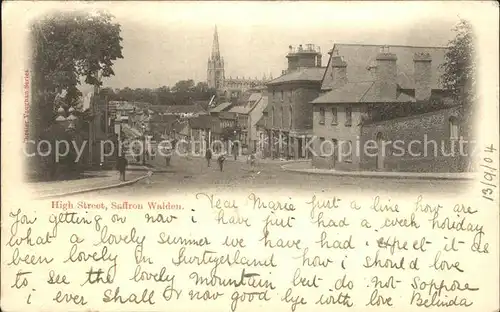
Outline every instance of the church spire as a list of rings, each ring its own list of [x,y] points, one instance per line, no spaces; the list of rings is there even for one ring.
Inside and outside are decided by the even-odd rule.
[[[212,54],[212,59],[216,59],[219,60],[220,58],[219,42],[218,37],[217,26],[215,25],[214,35],[213,39]]]

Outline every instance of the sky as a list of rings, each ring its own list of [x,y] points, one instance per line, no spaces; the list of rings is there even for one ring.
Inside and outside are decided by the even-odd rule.
[[[419,3],[380,2],[376,3],[366,2],[222,2],[166,2],[120,3],[116,2],[112,4],[90,4],[84,8],[93,9],[99,5],[109,11],[122,28],[123,59],[117,60],[114,65],[115,76],[103,80],[104,87],[121,88],[154,88],[162,86],[171,86],[181,79],[192,79],[197,82],[206,81],[207,61],[212,49],[214,26],[218,27],[220,51],[225,60],[225,77],[246,77],[279,76],[286,67],[286,54],[290,45],[313,43],[320,46],[323,54],[323,65],[327,62],[327,51],[336,43],[392,44],[426,46],[445,46],[453,36],[452,28],[458,21],[458,6],[455,11],[452,5],[443,6],[441,2]]]

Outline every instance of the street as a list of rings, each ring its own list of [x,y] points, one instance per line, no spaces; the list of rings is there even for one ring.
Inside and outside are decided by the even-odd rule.
[[[217,162],[213,159],[209,168],[204,158],[182,157],[172,157],[171,167],[169,169],[173,172],[154,173],[149,182],[145,180],[130,186],[77,195],[81,197],[108,196],[114,197],[126,194],[136,196],[153,196],[205,190],[210,189],[220,192],[247,191],[258,191],[287,193],[304,192],[324,192],[396,194],[420,194],[437,193],[449,196],[460,195],[470,182],[464,181],[372,178],[366,178],[311,174],[304,174],[284,171],[278,162],[274,163],[258,163],[253,173],[251,170],[250,165],[243,161],[225,160],[223,173],[219,170]],[[164,158],[160,157],[148,162],[155,165],[159,169],[166,169]]]

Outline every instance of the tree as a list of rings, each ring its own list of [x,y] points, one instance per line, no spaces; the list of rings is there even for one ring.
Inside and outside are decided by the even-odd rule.
[[[191,79],[187,80],[181,80],[176,83],[172,89],[173,91],[178,93],[182,93],[186,92],[191,91],[195,88],[195,84],[193,80]]]
[[[449,92],[455,102],[461,106],[461,133],[464,138],[469,141],[473,138],[473,133],[472,128],[473,118],[477,109],[476,100],[476,92],[475,88],[476,82],[476,72],[474,40],[475,39],[472,26],[468,21],[462,19],[454,28],[456,35],[448,44],[448,49],[445,55],[445,62],[441,65],[444,70],[441,80],[445,89]],[[466,166],[471,170],[471,159],[468,157]]]
[[[50,125],[54,109],[53,105],[55,96],[63,90],[67,92],[65,99],[67,106],[77,102],[81,94],[78,88],[82,76],[87,84],[96,85],[101,85],[100,77],[107,77],[114,75],[113,66],[115,60],[123,58],[120,33],[120,25],[113,22],[113,16],[104,12],[80,12],[76,13],[58,12],[33,23],[32,28],[33,57],[34,61],[33,68],[33,82],[35,91],[34,100],[39,112],[34,112],[38,119],[38,123],[43,129]]]
[[[471,108],[474,105],[476,98],[475,86],[476,82],[476,70],[474,54],[474,36],[472,26],[467,20],[461,20],[454,28],[456,35],[449,43],[444,62],[441,66],[444,70],[441,80],[444,87],[458,104],[462,105],[467,112],[472,112]]]

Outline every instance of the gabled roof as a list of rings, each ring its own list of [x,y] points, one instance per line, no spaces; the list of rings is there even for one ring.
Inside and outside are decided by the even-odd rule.
[[[250,111],[250,107],[244,106],[235,106],[230,109],[229,112],[239,114],[246,114]]]
[[[341,56],[347,64],[347,80],[352,83],[373,80],[372,72],[371,74],[367,68],[375,64],[376,57],[382,47],[388,47],[390,52],[397,56],[397,82],[402,89],[414,89],[414,81],[413,76],[414,68],[413,57],[415,53],[429,53],[432,59],[431,66],[432,77],[431,85],[432,89],[442,89],[439,80],[444,70],[439,66],[444,63],[444,59],[447,47],[422,47],[414,46],[392,45],[349,44],[334,44],[331,55],[328,62],[327,69],[324,73],[322,84],[322,89],[331,89],[332,79],[330,75],[331,72],[332,62],[339,58],[335,56]]]
[[[328,92],[320,96],[310,103],[315,104],[353,103],[376,103],[399,102],[414,102],[415,98],[403,92],[398,92],[397,99],[388,99],[378,98],[374,87],[375,83],[369,80],[368,82],[348,83],[343,86]]]
[[[348,83],[341,87],[334,90],[330,91],[325,94],[320,96],[310,103],[316,104],[325,103],[354,103],[361,102],[363,98],[370,89],[372,89],[374,82],[360,82],[358,83]]]
[[[244,100],[244,102],[237,106],[232,107],[232,108],[228,111],[232,113],[243,114],[247,114],[253,110],[257,105],[261,101],[265,98],[267,102],[267,97],[265,97],[260,93],[252,93],[245,95],[245,97],[241,100]]]
[[[215,107],[210,109],[210,112],[213,113],[221,112],[226,110],[230,107],[232,103],[230,102],[224,102]]]
[[[256,101],[260,100],[262,98],[262,94],[260,93],[251,93],[247,101],[247,102]]]
[[[267,85],[273,85],[285,83],[289,82],[300,81],[321,82],[326,68],[324,67],[311,67],[309,68],[301,68],[299,69],[281,76],[268,82]]]
[[[218,117],[221,119],[236,119],[236,113],[223,111],[218,114]]]

